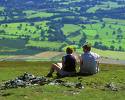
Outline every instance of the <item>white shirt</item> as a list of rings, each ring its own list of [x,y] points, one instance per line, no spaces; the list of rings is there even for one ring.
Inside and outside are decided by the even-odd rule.
[[[93,74],[97,72],[98,71],[97,60],[100,56],[98,54],[91,52],[85,52],[87,53],[83,53],[81,56],[81,59],[83,63],[84,64],[80,65],[80,72],[83,73],[88,73]]]

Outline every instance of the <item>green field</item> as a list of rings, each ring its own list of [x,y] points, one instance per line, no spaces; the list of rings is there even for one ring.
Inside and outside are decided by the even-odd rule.
[[[65,35],[70,35],[70,33],[74,32],[80,29],[81,27],[77,25],[71,24],[65,24],[63,28],[62,29]]]
[[[125,55],[124,57],[125,53],[125,52],[112,51],[108,50],[101,50],[93,48],[92,49],[91,51],[97,53],[98,54],[102,57],[111,59],[120,60],[125,60]],[[81,49],[77,49],[77,48],[76,46],[76,50],[80,55],[83,51],[81,47]]]
[[[63,32],[68,41],[73,42],[75,45],[79,45],[80,44],[80,40],[83,36],[84,33],[86,36],[86,41],[89,41],[94,47],[95,42],[97,42],[101,44],[102,46],[106,46],[106,48],[110,50],[120,51],[124,51],[125,49],[125,33],[124,29],[125,27],[124,20],[118,20],[109,18],[105,18],[104,17],[103,22],[99,22],[94,24],[82,24],[78,25],[74,24],[64,24],[64,25],[61,29]],[[37,41],[39,42],[44,41],[48,44],[52,41],[48,41],[50,38],[51,40],[52,35],[54,37],[56,36],[54,35],[59,33],[54,33],[56,30],[52,28],[51,30],[49,26],[47,25],[48,21],[41,21],[43,22],[25,23],[20,23],[2,24],[0,26],[0,39],[8,39],[12,40],[15,39],[28,39],[31,46],[31,42],[29,41]],[[65,40],[63,43],[61,40],[58,40],[60,42],[63,44],[65,44]],[[38,43],[37,46],[35,47],[38,47],[38,44],[39,44],[39,47],[43,47]],[[98,49],[101,49],[99,46],[98,47]],[[56,40],[52,42],[54,42],[58,41]],[[61,37],[57,38],[58,39]],[[67,45],[69,44],[68,42]],[[30,44],[25,44],[28,45]],[[53,45],[52,43],[52,45],[51,48]],[[46,47],[47,49],[47,46]]]
[[[42,41],[28,41],[28,44],[25,46],[30,47],[34,47],[41,48],[45,49],[43,48],[47,49],[47,48],[51,50],[59,50],[59,48],[62,49],[60,48],[63,44],[60,42],[61,43],[57,42],[56,42]]]
[[[19,23],[5,24],[0,25],[0,29],[2,32],[0,34],[2,39],[3,38],[12,39],[17,37],[18,39],[20,35],[22,39],[24,37],[25,38],[27,36],[31,36],[31,38],[36,38],[40,37],[40,34],[41,30],[43,31],[48,29],[46,25],[46,22],[37,22],[33,24],[35,25],[33,26],[29,24],[31,23]],[[36,29],[39,27],[41,27],[41,29],[40,30]]]
[[[106,50],[102,50],[94,49],[93,47],[92,51],[97,53],[103,57],[105,57],[118,60],[125,60],[125,56],[124,58],[125,52],[121,52],[113,51]]]
[[[107,57],[115,59],[124,59],[124,57],[119,57],[117,52],[112,53],[109,51],[119,51],[121,56],[123,54],[125,53],[121,53],[125,51],[125,20],[120,17],[125,17],[120,15],[123,13],[122,8],[124,8],[124,2],[123,4],[118,2],[119,1],[110,1],[112,0],[104,1],[95,1],[91,0],[89,1],[71,0],[61,1],[57,0],[51,1],[44,1],[43,3],[39,4],[38,2],[32,4],[32,0],[31,0],[30,4],[28,4],[29,2],[20,3],[15,1],[15,4],[19,5],[19,10],[15,7],[9,10],[8,6],[13,4],[12,1],[8,2],[8,5],[7,5],[0,6],[0,41],[0,53],[7,55],[8,51],[10,56],[12,51],[15,55],[16,53],[14,52],[19,52],[18,54],[22,54],[26,53],[30,50],[33,49],[33,51],[38,49],[42,51],[43,52],[48,50],[59,51],[65,51],[62,49],[69,45],[76,45],[78,50],[79,48],[80,50],[80,46],[86,41],[90,42],[94,48],[98,49],[99,54],[103,56],[103,57]],[[105,12],[115,14],[114,17],[110,17],[110,15],[106,16]],[[27,5],[28,3],[27,9],[25,9],[21,6],[20,5]],[[100,13],[101,10],[104,17],[99,15]],[[103,55],[101,50],[105,50],[106,54],[105,52]],[[115,15],[118,15],[119,10],[121,12],[120,13],[119,17]],[[19,49],[19,43],[23,45]],[[92,13],[93,16],[89,16],[89,13]],[[6,43],[10,42],[11,44],[6,45]],[[92,4],[89,2],[93,2]],[[84,7],[86,8],[88,9],[84,9]]]
[[[4,7],[0,6],[0,12],[4,12]],[[0,21],[3,21],[4,19],[4,17],[2,16],[0,16]]]
[[[96,11],[101,9],[102,10],[109,10],[114,9],[119,7],[123,7],[124,5],[123,4],[119,4],[115,2],[109,1],[105,1],[107,2],[103,2],[100,4],[95,6],[88,9],[87,12],[91,13],[95,13]]]
[[[46,17],[50,17],[54,15],[53,13],[49,13],[41,11],[35,11],[31,10],[27,10],[22,12],[26,14],[26,18],[33,18],[37,17],[41,18]]]
[[[56,86],[49,85],[37,86],[33,86],[25,88],[12,89],[4,90],[0,90],[0,100],[18,100],[16,99],[23,100],[60,100],[58,99],[65,100],[77,100],[75,99],[81,100],[85,99],[86,100],[124,100],[125,90],[125,77],[124,79],[125,73],[125,66],[119,65],[109,65],[101,64],[100,67],[101,71],[97,74],[92,76],[84,76],[68,77],[62,78],[60,79],[65,81],[72,82],[81,82],[84,86],[86,88],[82,89],[78,89],[70,87],[67,87],[55,85]],[[28,72],[33,74],[37,76],[45,76],[47,73],[52,63],[53,62],[0,62],[0,71],[1,69],[0,78],[0,83],[10,79],[14,79],[15,77],[20,75],[24,73],[24,72]],[[118,91],[113,91],[109,89],[111,88],[105,88],[106,84],[111,83],[111,82],[117,86]],[[57,76],[54,74],[53,78],[55,78]],[[76,91],[76,95],[75,93]]]
[[[105,27],[102,28],[102,23],[83,25],[87,28],[83,29],[82,28],[80,33],[82,34],[85,33],[87,37],[87,41],[89,41],[93,46],[95,42],[99,42],[106,46],[110,48],[110,46],[114,45],[112,46],[114,46],[114,50],[120,49],[119,48],[121,45],[122,49],[125,49],[125,40],[124,36],[125,38],[124,29],[125,28],[124,25],[120,25],[120,21],[118,22],[119,24],[114,24],[109,22],[113,22],[113,20],[111,20],[108,22],[109,19],[108,18],[106,22],[105,20]],[[123,32],[121,33],[123,34],[119,33],[120,36],[121,34],[123,38],[119,38],[117,32],[119,29]],[[76,36],[76,40],[75,37],[73,37],[76,42],[78,41],[78,36],[80,35]],[[98,37],[95,36],[98,35]],[[117,20],[116,21],[117,23]]]

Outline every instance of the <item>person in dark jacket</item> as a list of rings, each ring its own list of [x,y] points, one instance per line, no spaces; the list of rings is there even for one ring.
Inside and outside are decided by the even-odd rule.
[[[54,71],[56,71],[58,75],[64,76],[68,76],[73,75],[76,73],[76,68],[75,70],[76,66],[76,60],[75,56],[72,55],[73,51],[74,50],[70,47],[67,47],[66,51],[66,55],[62,57],[62,62],[60,63],[52,64],[51,68],[48,74],[47,73],[47,77],[51,77]]]

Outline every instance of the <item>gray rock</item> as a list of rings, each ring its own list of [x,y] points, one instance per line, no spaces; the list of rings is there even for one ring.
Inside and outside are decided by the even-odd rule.
[[[14,88],[23,87],[35,85],[42,85],[46,84],[51,85],[59,85],[67,87],[71,87],[81,89],[85,88],[84,87],[80,82],[78,83],[73,83],[64,81],[60,79],[58,79],[50,80],[45,77],[41,76],[43,77],[37,77],[33,75],[28,73],[24,73],[23,75],[19,76],[13,80],[10,80],[5,82],[0,85],[0,88],[1,90],[6,89]]]
[[[118,91],[118,87],[112,82],[108,83],[104,86],[107,88],[113,91]]]

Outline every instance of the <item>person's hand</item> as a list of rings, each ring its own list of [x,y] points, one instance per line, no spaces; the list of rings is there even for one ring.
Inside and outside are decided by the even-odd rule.
[[[78,55],[78,58],[81,59],[81,55]]]

